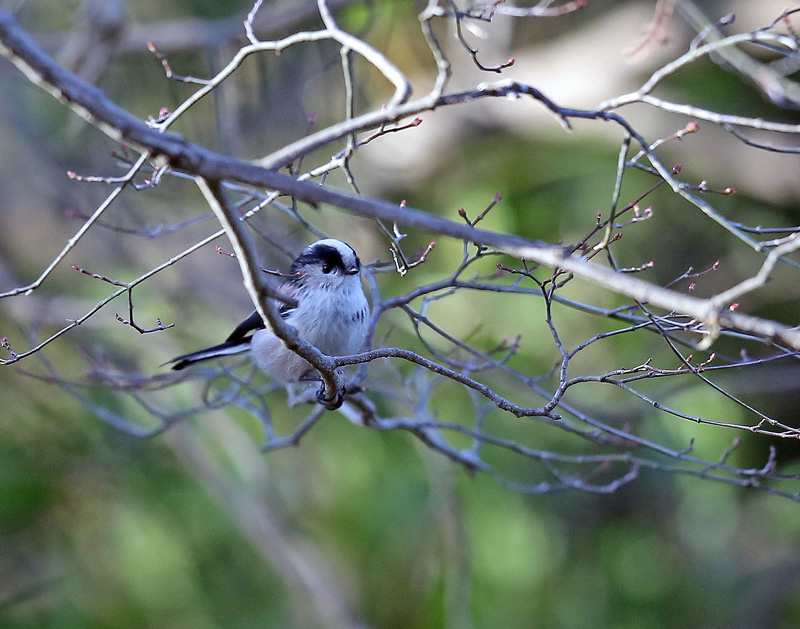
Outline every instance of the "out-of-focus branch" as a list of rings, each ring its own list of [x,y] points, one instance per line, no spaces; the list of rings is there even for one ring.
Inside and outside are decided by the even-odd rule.
[[[792,134],[800,133],[800,125],[767,121],[757,118],[724,114],[689,105],[671,102],[651,95],[652,91],[666,78],[686,66],[705,56],[715,54],[726,54],[740,60],[737,68],[745,75],[760,83],[765,90],[776,90],[777,77],[773,77],[755,61],[737,49],[735,45],[746,43],[761,43],[767,45],[780,46],[794,54],[798,54],[798,44],[792,37],[772,32],[759,32],[738,34],[723,38],[692,48],[676,60],[661,67],[636,91],[604,101],[597,106],[599,110],[610,111],[632,103],[641,102],[669,111],[716,123],[776,132]],[[789,85],[784,85],[781,89],[789,92]]]
[[[254,41],[238,50],[231,61],[211,79],[204,82],[201,88],[188,98],[174,111],[153,126],[160,131],[165,131],[188,110],[213,91],[227,78],[237,70],[246,58],[258,52],[271,51],[278,53],[296,44],[331,40],[339,43],[342,47],[355,52],[364,57],[383,74],[385,78],[394,85],[395,91],[387,108],[392,111],[407,100],[411,93],[410,83],[398,68],[383,55],[371,46],[337,27],[324,2],[320,0],[320,12],[326,20],[327,28],[315,31],[296,32],[280,40],[272,41]],[[249,26],[261,4],[257,2],[253,10],[248,14],[246,26]],[[252,33],[251,27],[248,34]]]
[[[25,286],[20,287],[1,293],[0,298],[9,297],[24,293],[29,294],[38,288],[78,243],[88,231],[92,225],[96,223],[117,197],[121,194],[125,187],[132,179],[146,162],[149,156],[144,152],[122,179],[122,183],[116,188],[85,222],[78,231],[67,243],[62,250],[51,262],[35,281]]]
[[[125,294],[130,295],[130,291],[135,287],[174,264],[182,258],[212,242],[224,234],[223,229],[199,241],[180,254],[173,257],[128,283],[99,302],[81,317],[70,320],[68,324],[47,338],[30,349],[21,353],[12,352],[9,358],[0,360],[0,365],[10,365],[38,352],[43,348],[71,330],[85,322],[112,301]]]
[[[214,427],[222,444],[236,444],[227,446],[240,469],[247,470],[243,480],[216,462],[215,457],[193,431],[178,428],[172,442],[182,461],[197,475],[212,497],[224,507],[238,527],[247,535],[257,552],[264,556],[290,587],[295,600],[296,622],[303,625],[313,619],[318,622],[318,626],[354,629],[365,627],[349,608],[347,598],[335,576],[336,570],[312,549],[287,531],[262,494],[267,481],[263,466],[258,464],[260,454],[254,449],[240,443],[245,438],[233,424]],[[311,612],[317,618],[308,618]]]
[[[714,52],[739,74],[749,79],[769,100],[779,106],[797,108],[800,103],[800,85],[787,77],[790,72],[779,63],[788,59],[786,58],[770,63],[764,63],[736,47],[724,46]],[[694,1],[682,0],[676,4],[678,11],[700,34],[698,38],[716,42],[724,39],[717,24],[711,24]],[[797,8],[786,10],[770,25],[761,31],[767,31],[797,12]],[[782,43],[796,55],[797,51],[797,41],[792,37],[784,36]],[[721,20],[727,24],[733,23],[735,16],[730,14]],[[797,68],[797,61],[796,57],[789,57],[789,67]]]
[[[203,19],[199,18],[167,19],[148,22],[132,22],[126,25],[121,37],[116,43],[112,53],[116,56],[148,54],[148,43],[153,42],[162,53],[172,54],[205,49],[244,41],[244,30],[242,26],[245,19],[245,12],[231,17]],[[263,39],[276,37],[318,17],[317,2],[311,0],[302,2],[286,1],[272,4],[264,8],[253,22],[253,29],[256,36]],[[38,31],[32,35],[49,54],[60,50],[69,36],[63,33]],[[334,11],[351,4],[354,0],[328,0],[327,5]]]

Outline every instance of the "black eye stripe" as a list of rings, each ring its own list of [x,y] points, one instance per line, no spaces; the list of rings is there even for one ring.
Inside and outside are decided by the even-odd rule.
[[[346,270],[340,251],[334,247],[324,244],[320,244],[312,247],[309,251],[297,258],[293,264],[290,272],[294,273],[304,267],[312,265],[321,265],[323,272],[328,273],[334,270],[339,270],[343,272]],[[356,264],[358,265],[357,257]]]

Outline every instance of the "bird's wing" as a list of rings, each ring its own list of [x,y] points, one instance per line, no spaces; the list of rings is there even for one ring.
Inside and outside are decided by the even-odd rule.
[[[241,341],[252,331],[265,328],[265,326],[261,317],[257,311],[253,311],[244,321],[237,326],[226,340],[226,342],[234,342]]]
[[[264,322],[258,312],[254,310],[244,321],[237,326],[226,340],[226,343],[242,341],[251,332],[256,330],[265,328]],[[279,291],[287,295],[296,299],[298,291],[295,285],[291,282],[284,282],[278,288]],[[294,311],[296,307],[282,301],[279,306],[279,313],[283,319],[288,318],[290,314]]]

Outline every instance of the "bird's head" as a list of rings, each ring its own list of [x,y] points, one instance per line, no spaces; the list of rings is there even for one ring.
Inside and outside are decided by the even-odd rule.
[[[353,248],[345,242],[335,239],[323,239],[313,243],[304,249],[300,256],[294,261],[291,267],[290,274],[296,277],[298,281],[305,285],[318,284],[328,286],[334,286],[345,285],[350,282],[358,283],[361,267],[359,258]]]

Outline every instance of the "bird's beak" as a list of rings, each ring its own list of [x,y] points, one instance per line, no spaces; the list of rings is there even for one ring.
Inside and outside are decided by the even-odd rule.
[[[346,274],[351,275],[358,275],[360,271],[361,270],[357,267],[353,267],[346,270]]]

